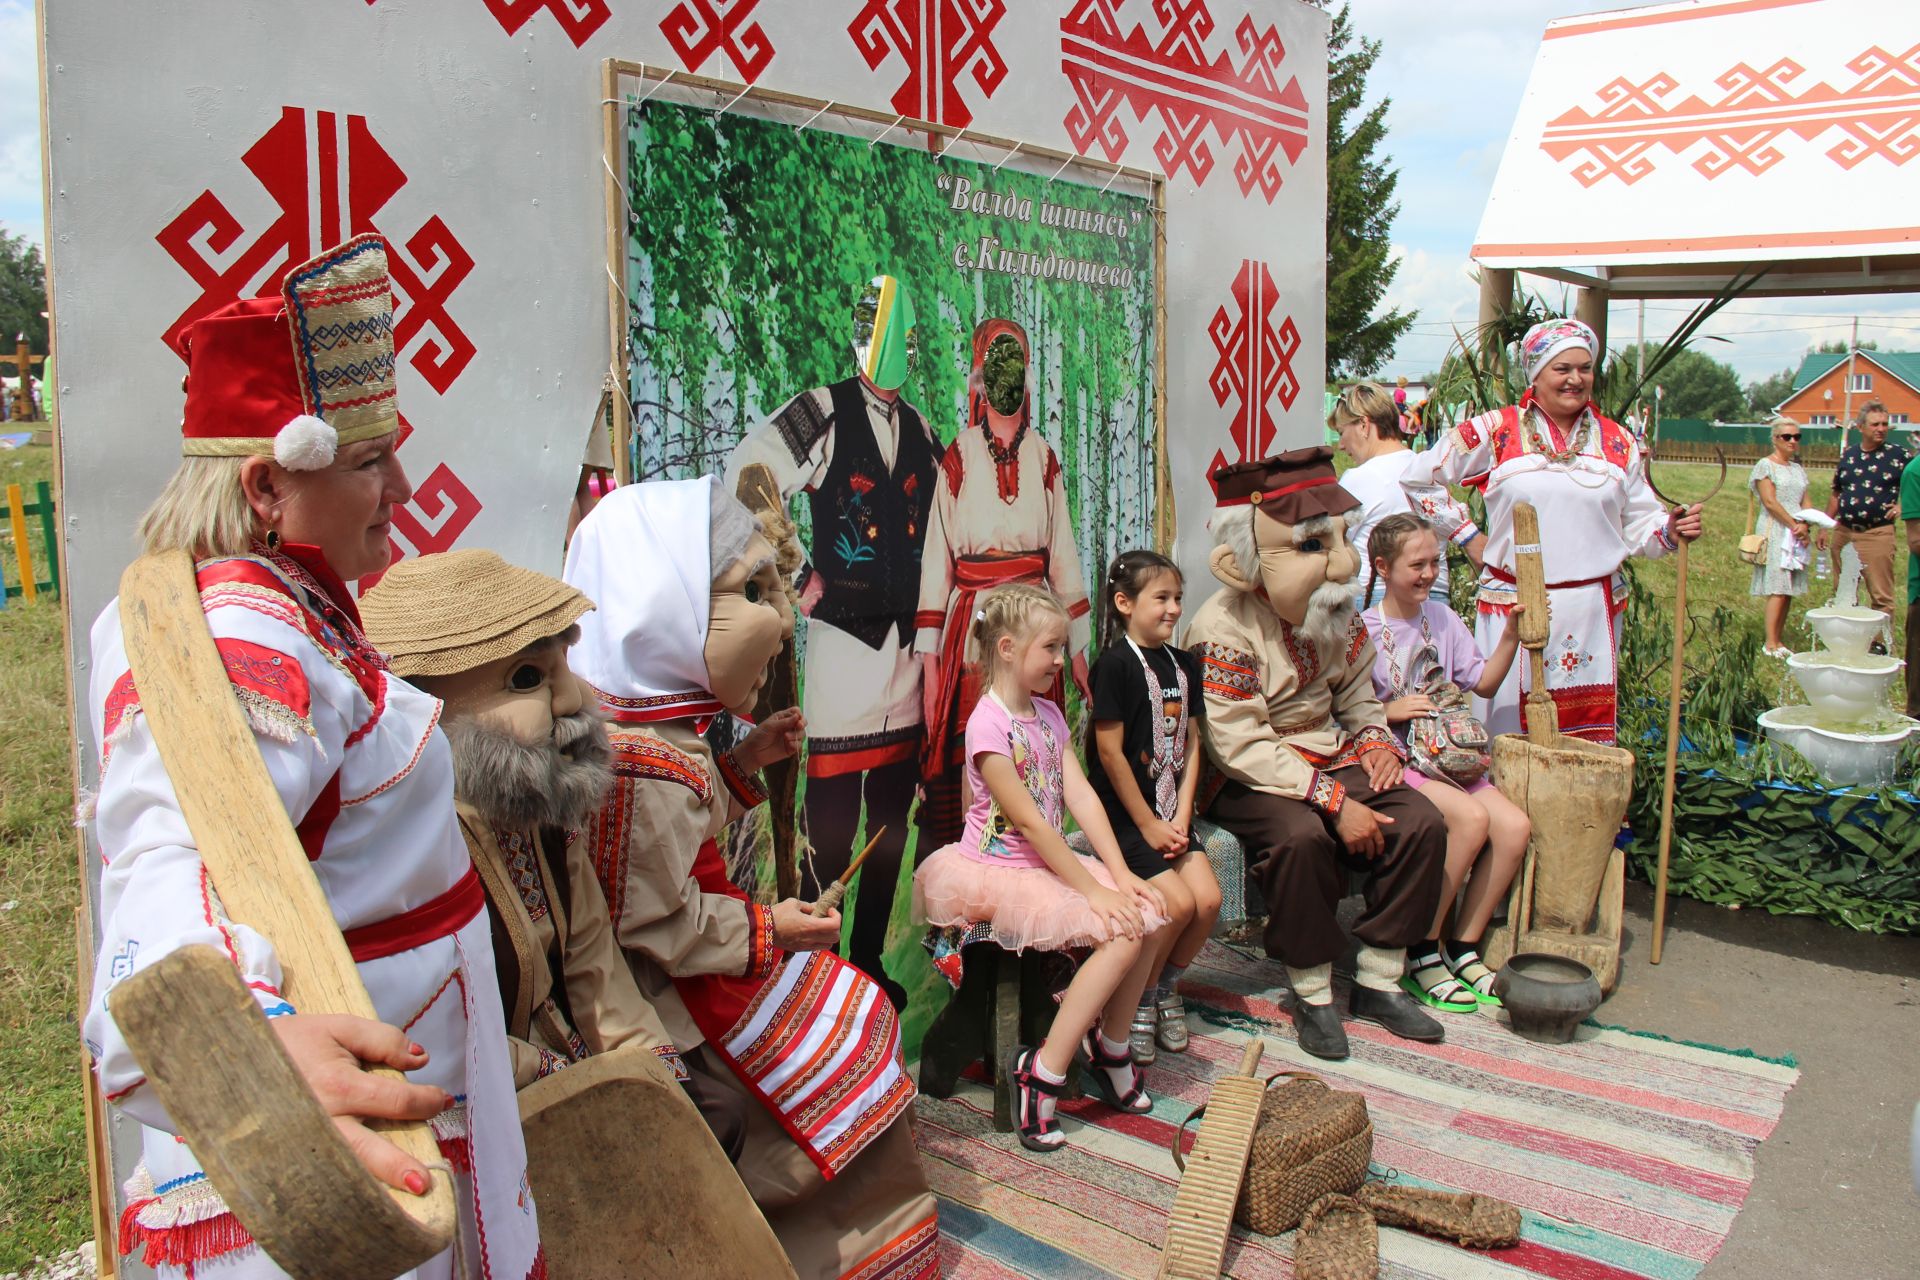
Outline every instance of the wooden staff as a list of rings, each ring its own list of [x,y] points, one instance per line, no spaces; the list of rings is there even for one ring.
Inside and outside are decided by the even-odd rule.
[[[1536,745],[1551,746],[1558,737],[1557,710],[1547,689],[1544,650],[1550,634],[1550,610],[1546,587],[1537,511],[1531,503],[1521,502],[1514,506],[1515,576],[1518,600],[1523,609],[1517,623],[1520,643],[1529,654],[1531,685],[1526,701],[1528,740]]]
[[[883,825],[841,874],[820,896],[808,910],[813,917],[823,917],[839,907],[848,889],[852,877],[877,846],[887,829]]]
[[[1677,539],[1677,582],[1673,621],[1674,629],[1669,688],[1669,704],[1653,929],[1649,961],[1657,966],[1662,960],[1672,828],[1684,672],[1683,661],[1687,627],[1688,539]],[[1660,493],[1653,481],[1650,456],[1644,466],[1648,487],[1671,509],[1686,509]],[[1716,448],[1720,465],[1720,477],[1701,505],[1718,493],[1726,478],[1727,466],[1724,450]]]

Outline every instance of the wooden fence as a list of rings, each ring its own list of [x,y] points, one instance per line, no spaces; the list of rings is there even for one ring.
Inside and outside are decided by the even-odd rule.
[[[36,602],[40,593],[45,592],[57,599],[59,591],[58,549],[56,508],[48,482],[40,481],[34,485],[36,501],[26,502],[20,484],[6,485],[4,505],[0,505],[0,530],[4,530],[12,544],[12,560],[17,569],[15,580],[7,581],[5,561],[0,561],[0,582],[4,582],[4,594],[0,596],[0,609],[7,601],[18,597],[28,603]],[[38,566],[28,519],[35,516],[39,534]]]

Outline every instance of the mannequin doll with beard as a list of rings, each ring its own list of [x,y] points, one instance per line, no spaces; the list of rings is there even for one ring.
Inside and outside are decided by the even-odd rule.
[[[894,1007],[873,980],[829,951],[842,932],[838,912],[816,920],[797,899],[767,906],[750,900],[729,878],[716,840],[723,828],[766,798],[755,775],[763,765],[794,753],[807,726],[791,709],[769,717],[732,750],[715,756],[701,734],[713,715],[749,713],[793,621],[773,550],[751,513],[711,478],[622,486],[581,522],[568,549],[565,579],[597,602],[569,659],[611,721],[615,785],[587,830],[588,847],[632,975],[656,1006],[694,1077],[744,1101],[748,1128],[737,1170],[801,1277],[917,1277],[938,1274],[938,1219],[907,1127],[914,1087],[904,1068]]]
[[[1332,998],[1331,967],[1348,945],[1335,914],[1351,869],[1366,873],[1365,908],[1353,927],[1360,946],[1350,1013],[1412,1040],[1439,1041],[1443,1028],[1398,987],[1409,947],[1426,937],[1444,881],[1445,828],[1437,809],[1401,781],[1403,759],[1372,686],[1373,645],[1354,612],[1352,585],[1360,560],[1347,541],[1345,524],[1358,505],[1336,482],[1328,448],[1309,448],[1217,470],[1212,571],[1224,586],[1196,611],[1187,631],[1189,649],[1202,660],[1205,700],[1204,741],[1218,786],[1206,807],[1210,819],[1237,835],[1270,906],[1264,942],[1269,955],[1284,962],[1296,999],[1294,1017],[1302,1048],[1322,1058],[1345,1058],[1349,1046]]]
[[[686,1089],[729,1157],[737,1160],[744,1132],[745,1107],[693,1080],[654,1006],[643,996],[623,960],[581,831],[613,785],[612,754],[603,719],[590,692],[566,665],[567,650],[578,638],[577,620],[594,607],[585,595],[555,579],[510,565],[493,552],[475,549],[423,556],[397,565],[360,601],[370,638],[388,658],[390,668],[444,703],[441,726],[453,748],[457,810],[463,835],[485,890],[516,1089],[587,1057],[635,1043],[659,1055]]]

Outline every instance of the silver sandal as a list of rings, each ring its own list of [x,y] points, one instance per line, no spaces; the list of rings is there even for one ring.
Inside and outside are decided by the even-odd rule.
[[[1175,991],[1157,1001],[1157,1037],[1159,1046],[1172,1054],[1183,1052],[1188,1048],[1189,1038],[1183,997]]]
[[[1135,1065],[1149,1065],[1156,1060],[1156,1009],[1152,1006],[1138,1006],[1130,1024],[1129,1045]]]

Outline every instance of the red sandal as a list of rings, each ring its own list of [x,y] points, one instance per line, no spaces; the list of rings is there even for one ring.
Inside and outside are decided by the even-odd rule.
[[[1050,1153],[1065,1145],[1065,1137],[1054,1115],[1041,1116],[1037,1094],[1059,1099],[1066,1093],[1066,1083],[1046,1080],[1034,1071],[1038,1051],[1017,1045],[1007,1054],[1004,1069],[1013,1089],[1013,1107],[1016,1133],[1023,1147],[1036,1152]]]
[[[1100,1041],[1098,1024],[1083,1036],[1079,1053],[1087,1061],[1089,1078],[1108,1104],[1118,1110],[1132,1114],[1144,1114],[1152,1110],[1152,1099],[1140,1085],[1140,1073],[1129,1050],[1114,1055],[1105,1052]],[[1109,1072],[1124,1067],[1132,1072],[1133,1083],[1124,1094],[1119,1093]]]

